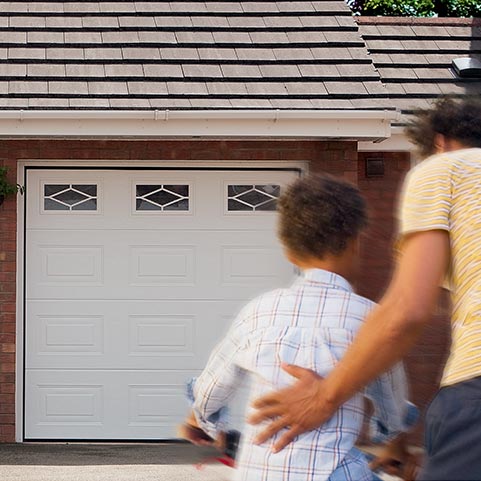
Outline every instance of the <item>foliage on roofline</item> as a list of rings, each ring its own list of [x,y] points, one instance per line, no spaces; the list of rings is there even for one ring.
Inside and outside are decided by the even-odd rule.
[[[358,15],[381,16],[403,16],[426,17],[481,17],[481,2],[478,0],[404,0],[400,2],[396,0],[346,0],[346,2],[354,13]]]

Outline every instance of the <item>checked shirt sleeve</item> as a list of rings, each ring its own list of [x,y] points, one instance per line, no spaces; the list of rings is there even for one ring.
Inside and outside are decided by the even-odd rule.
[[[373,402],[374,408],[374,412],[370,420],[370,435],[373,442],[377,443],[381,443],[393,438],[400,433],[409,431],[416,423],[419,415],[416,407],[407,400],[408,393],[405,373],[402,363],[398,363],[392,369],[375,380],[366,390],[365,395]]]
[[[245,371],[239,367],[238,360],[245,350],[246,342],[247,325],[252,309],[248,305],[239,315],[228,333],[212,352],[205,368],[199,377],[192,380],[188,387],[188,396],[192,403],[192,408],[200,427],[212,437],[216,437],[219,431],[225,430],[226,416],[226,407],[237,386],[241,384]]]

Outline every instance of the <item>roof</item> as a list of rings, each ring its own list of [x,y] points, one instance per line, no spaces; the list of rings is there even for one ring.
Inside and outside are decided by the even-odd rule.
[[[0,109],[172,109],[343,109],[372,108],[371,97],[385,96],[380,81],[350,11],[343,1],[228,1],[224,2],[182,1],[87,1],[77,2],[39,1],[0,3]]]
[[[453,57],[481,54],[481,24],[476,20],[353,17],[344,1],[321,0],[317,1],[138,1],[120,0],[116,2],[84,0],[80,2],[40,1],[20,2],[0,2],[0,110],[230,110],[275,109],[284,110],[307,109],[391,109],[396,107],[406,111],[425,106],[441,93],[481,92],[480,80],[457,79],[450,66]]]
[[[407,113],[418,108],[428,107],[431,102],[442,94],[464,95],[469,94],[481,95],[481,78],[459,78],[452,67],[452,59],[467,57],[481,59],[481,19],[447,18],[410,18],[388,17],[357,17],[356,20],[373,62],[389,95],[391,105]]]

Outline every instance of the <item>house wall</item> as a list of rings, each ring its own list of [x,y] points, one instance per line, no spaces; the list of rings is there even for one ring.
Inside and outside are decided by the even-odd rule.
[[[361,294],[378,300],[389,277],[391,268],[391,246],[393,227],[393,210],[399,184],[409,167],[409,155],[405,153],[358,153],[356,142],[315,141],[207,140],[190,141],[172,140],[119,141],[85,140],[4,140],[0,145],[0,165],[9,167],[11,181],[15,182],[17,161],[26,159],[107,160],[131,161],[134,167],[137,161],[183,161],[243,161],[309,161],[310,171],[323,171],[342,176],[359,186],[368,199],[371,213],[371,225],[363,243],[363,274],[359,284]],[[15,341],[16,241],[16,199],[12,196],[0,208],[0,442],[15,442]],[[413,387],[414,401],[424,406],[435,390],[436,379],[446,345],[445,322],[424,336],[408,360],[408,369]],[[385,161],[385,175],[381,178],[366,178],[364,168],[366,157],[382,155]],[[437,315],[441,320],[446,318],[446,307],[442,305]]]

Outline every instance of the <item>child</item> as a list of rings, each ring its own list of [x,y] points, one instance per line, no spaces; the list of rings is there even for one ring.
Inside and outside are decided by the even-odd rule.
[[[360,234],[366,223],[365,204],[358,190],[344,181],[325,175],[313,175],[294,182],[279,199],[279,224],[278,233],[288,259],[304,273],[288,289],[279,289],[260,296],[251,302],[241,311],[227,335],[214,350],[204,371],[191,385],[192,411],[187,420],[183,435],[194,442],[202,442],[195,429],[200,428],[213,439],[224,429],[221,413],[247,372],[253,377],[249,400],[289,385],[294,380],[281,369],[281,363],[295,364],[312,370],[325,377],[343,355],[374,303],[355,294],[349,282],[355,279],[358,268]],[[345,403],[325,425],[298,437],[282,451],[274,454],[271,449],[276,437],[258,446],[253,441],[263,426],[244,425],[236,479],[244,481],[361,481],[373,479],[366,460],[354,446],[360,432],[363,418],[363,398],[361,392]],[[406,429],[402,422],[407,408],[405,379],[402,367],[398,365],[373,383],[364,394],[373,401],[376,418],[386,431],[396,434]]]

